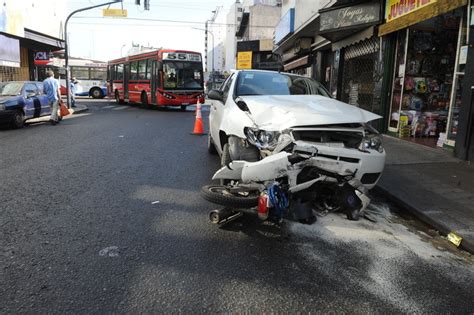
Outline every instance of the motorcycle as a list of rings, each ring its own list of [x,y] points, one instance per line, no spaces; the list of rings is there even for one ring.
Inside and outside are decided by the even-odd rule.
[[[250,145],[246,140],[235,137],[229,137],[229,147],[234,156],[240,157],[245,156],[247,160],[235,159],[220,168],[213,176],[212,180],[221,180],[221,185],[207,185],[202,187],[201,192],[202,197],[206,200],[224,207],[210,212],[208,217],[213,224],[224,224],[241,216],[245,213],[256,214],[262,220],[276,219],[281,222],[284,217],[289,214],[303,223],[312,223],[315,219],[311,209],[319,209],[325,211],[344,211],[349,220],[357,220],[371,201],[368,195],[368,189],[356,178],[357,169],[334,161],[330,161],[322,155],[318,155],[318,147],[311,143],[300,141],[295,141],[288,135],[281,135],[276,146],[272,151]],[[302,206],[311,210],[301,211]]]

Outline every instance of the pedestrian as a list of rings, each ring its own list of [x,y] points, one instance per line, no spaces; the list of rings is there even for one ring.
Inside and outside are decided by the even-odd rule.
[[[52,125],[56,125],[59,121],[58,111],[59,107],[59,101],[61,97],[60,88],[59,82],[54,78],[54,73],[52,70],[48,70],[47,73],[48,78],[43,81],[43,86],[44,92],[47,96],[51,110],[50,121]]]
[[[75,85],[77,82],[75,77],[73,77],[72,79],[71,77],[70,88],[69,86],[71,98],[71,107],[74,108],[76,107],[75,102],[76,85]]]

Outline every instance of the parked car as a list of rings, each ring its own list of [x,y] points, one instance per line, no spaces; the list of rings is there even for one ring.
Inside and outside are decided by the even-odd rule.
[[[50,115],[51,111],[47,97],[43,92],[43,82],[25,81],[12,81],[10,82],[0,82],[0,124],[9,124],[15,128],[22,128],[26,120],[33,118]]]
[[[318,81],[298,75],[259,70],[241,70],[233,73],[223,84],[220,89],[210,91],[208,97],[213,100],[209,117],[210,130],[208,140],[208,149],[210,153],[218,153],[221,157],[221,166],[228,165],[231,161],[242,160],[253,162],[261,160],[279,150],[294,152],[295,148],[314,148],[305,153],[312,154],[317,153],[319,166],[337,173],[350,173],[368,189],[374,188],[384,168],[385,154],[380,135],[368,122],[382,117],[372,113],[331,98],[329,93]],[[274,149],[283,145],[288,149]]]

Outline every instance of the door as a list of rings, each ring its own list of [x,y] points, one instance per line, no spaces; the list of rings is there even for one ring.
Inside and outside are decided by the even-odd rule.
[[[44,84],[40,82],[36,83],[36,84],[38,92],[38,94],[37,92],[39,102],[41,107],[41,111],[40,116],[50,115],[51,113],[51,109],[47,95],[44,94],[43,85]]]
[[[127,102],[129,101],[129,88],[130,70],[130,64],[126,64],[124,65],[123,82],[123,87],[124,97],[124,101]]]
[[[151,81],[151,103],[156,105],[157,101],[156,95],[158,79],[159,74],[158,72],[157,61],[155,60],[152,61],[152,65],[151,74],[152,74]]]
[[[222,92],[223,97],[223,101],[213,100],[212,101],[209,118],[209,122],[211,137],[218,151],[222,153],[220,134],[219,134],[225,107],[226,102],[229,94],[232,95],[232,93],[229,93],[235,75],[233,74],[226,80],[219,90]],[[232,96],[229,97],[232,98]]]
[[[36,85],[33,83],[25,83],[24,88],[23,94],[24,96],[24,106],[25,118],[27,118],[40,117],[41,109],[41,105],[39,100],[37,96],[38,92]]]

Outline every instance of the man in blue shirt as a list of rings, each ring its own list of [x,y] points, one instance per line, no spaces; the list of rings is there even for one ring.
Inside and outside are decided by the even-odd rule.
[[[47,71],[48,78],[43,81],[43,85],[44,93],[47,95],[50,107],[52,108],[50,121],[52,125],[55,125],[59,122],[58,117],[59,101],[61,96],[59,83],[54,77],[54,72],[51,70]]]

